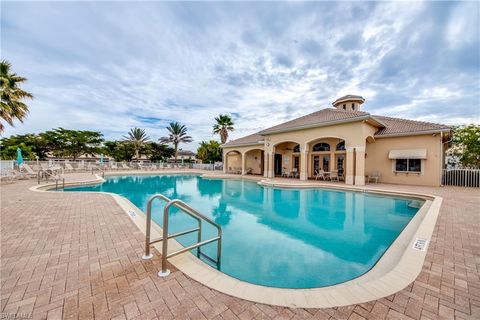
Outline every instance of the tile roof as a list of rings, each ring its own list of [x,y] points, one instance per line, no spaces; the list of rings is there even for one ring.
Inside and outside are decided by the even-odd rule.
[[[231,145],[235,145],[235,146],[244,144],[246,145],[251,144],[255,144],[262,140],[263,143],[264,138],[263,136],[257,133],[256,133],[234,140],[230,141],[224,144],[223,146],[227,146],[227,147]]]
[[[370,114],[366,112],[358,111],[348,111],[340,110],[333,108],[327,108],[318,111],[286,122],[269,128],[261,131],[260,130],[259,134],[266,134],[281,131],[298,128],[318,125],[322,123],[326,123],[340,121],[344,121],[353,120],[357,118],[362,118],[370,116]]]
[[[450,127],[445,125],[399,118],[371,115],[370,113],[361,111],[346,111],[333,108],[326,108],[266,129],[254,134],[250,135],[228,142],[223,146],[232,146],[254,144],[264,140],[264,135],[285,131],[311,127],[318,125],[331,123],[356,121],[364,119],[371,119],[376,121],[383,125],[376,133],[375,137],[395,135],[405,135],[425,132],[450,130]]]
[[[406,119],[389,117],[383,116],[376,116],[375,114],[374,118],[382,122],[386,126],[380,129],[375,135],[376,136],[396,135],[416,133],[420,133],[426,131],[440,131],[452,129],[449,126],[427,122],[411,120]]]

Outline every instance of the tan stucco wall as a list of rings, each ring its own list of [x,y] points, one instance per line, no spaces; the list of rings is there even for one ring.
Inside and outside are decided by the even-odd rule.
[[[440,134],[431,135],[396,137],[376,139],[375,143],[368,143],[366,149],[366,158],[365,171],[367,175],[373,171],[379,171],[381,175],[380,181],[386,183],[419,185],[438,186],[440,185],[443,154],[443,146]],[[427,149],[427,159],[422,162],[422,173],[418,174],[394,173],[394,160],[388,159],[389,150],[400,150],[403,149]]]
[[[227,148],[223,148],[223,152],[224,162],[228,163],[226,164],[227,173],[229,168],[242,168],[242,155],[246,154],[245,161],[245,169],[251,168],[253,174],[263,174],[263,157],[262,155],[263,145],[251,145],[249,146],[244,146]],[[236,151],[238,152],[231,152]]]
[[[263,167],[262,151],[258,149],[250,151],[246,154],[246,164],[245,168],[247,169],[251,168],[253,174],[262,174],[263,172]]]
[[[300,156],[299,162],[300,174],[303,167],[307,168],[306,177],[314,176],[313,168],[313,153],[312,148],[315,143],[322,141],[329,143],[331,147],[331,166],[330,170],[335,169],[336,163],[333,153],[338,154],[334,150],[340,139],[345,140],[346,152],[341,152],[345,157],[345,175],[347,180],[355,179],[355,183],[373,171],[379,171],[381,175],[380,181],[385,183],[423,185],[436,186],[440,185],[441,172],[443,156],[443,146],[440,134],[434,135],[407,136],[403,137],[373,138],[375,132],[377,128],[362,121],[334,125],[326,127],[313,128],[281,133],[265,136],[265,146],[254,145],[235,147],[227,147],[223,149],[224,155],[233,150],[237,150],[243,154],[250,150],[258,149],[266,149],[263,160],[266,176],[272,176],[273,168],[273,152],[282,154],[282,166],[289,170],[293,168],[294,156]],[[427,149],[427,159],[422,162],[422,174],[394,173],[393,160],[388,159],[389,151],[396,149]],[[261,174],[258,166],[262,163],[260,154],[258,150],[249,152],[246,158],[245,169],[252,168],[256,174]],[[242,167],[242,162],[240,155],[229,154],[227,167]],[[293,153],[293,148],[297,143],[300,144],[300,153]]]
[[[279,143],[286,141],[290,141],[299,143],[305,147],[305,144],[323,137],[334,137],[346,140],[346,147],[365,146],[364,134],[365,128],[371,126],[360,121],[359,122],[355,122],[330,126],[320,127],[295,131],[280,133],[266,136],[265,141],[265,148],[267,151],[271,151],[273,147]]]

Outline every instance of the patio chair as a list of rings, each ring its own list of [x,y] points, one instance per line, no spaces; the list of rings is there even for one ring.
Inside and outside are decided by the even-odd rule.
[[[338,183],[339,179],[338,171],[335,170],[331,172],[330,175],[330,181],[337,181]]]
[[[378,183],[378,179],[379,180],[381,175],[379,171],[373,171],[372,173],[367,176],[367,182],[369,182],[373,180],[374,181],[376,182],[374,183]]]
[[[121,163],[121,167],[119,168],[129,170],[132,169],[125,163]]]
[[[118,167],[116,163],[112,163],[110,166],[110,169],[113,170],[118,170]]]
[[[28,177],[24,174],[13,169],[3,169],[1,170],[0,171],[0,180],[3,181],[13,183],[15,180],[20,179],[28,179]]]
[[[20,173],[23,173],[25,176],[30,177],[36,177],[38,176],[38,172],[35,172],[28,164],[24,163],[20,165]]]
[[[288,171],[286,167],[282,167],[282,170],[281,177],[285,177],[286,178],[290,177],[290,171],[289,169]]]
[[[292,177],[294,178],[298,178],[299,174],[298,173],[298,168],[293,168],[291,174]]]
[[[85,171],[88,169],[86,168],[84,163],[78,163],[75,169],[77,171]]]
[[[315,170],[315,180],[318,180],[319,178],[323,180],[325,180],[326,179],[324,170],[322,169],[318,170]]]
[[[73,167],[70,163],[66,163],[64,164],[65,168],[64,168],[66,172],[71,172],[75,171],[75,167],[74,169]]]
[[[247,168],[245,172],[246,175],[251,174],[253,173],[253,169],[251,168]]]

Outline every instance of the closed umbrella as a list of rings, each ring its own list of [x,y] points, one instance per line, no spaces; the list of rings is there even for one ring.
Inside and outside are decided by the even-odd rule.
[[[24,161],[22,156],[21,149],[19,148],[17,148],[17,163],[19,166],[23,164]]]
[[[104,156],[102,153],[100,156],[100,164],[102,168],[104,164]]]

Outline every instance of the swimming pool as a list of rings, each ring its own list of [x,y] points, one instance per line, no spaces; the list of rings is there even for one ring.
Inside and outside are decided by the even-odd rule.
[[[157,193],[161,193],[172,199],[179,198],[220,224],[223,231],[221,271],[235,278],[255,284],[280,288],[312,288],[328,286],[344,282],[360,276],[372,268],[419,209],[419,200],[366,193],[323,189],[286,189],[263,187],[253,181],[228,179],[205,179],[197,175],[162,175],[158,176],[129,176],[107,177],[104,184],[68,188],[64,191],[99,191],[116,193],[127,198],[144,211],[148,197]],[[172,233],[195,227],[195,220],[173,209],[170,218],[170,232]],[[153,202],[152,219],[161,226],[161,216],[164,202]],[[176,239],[183,245],[194,244],[197,235],[191,234]],[[214,228],[204,223],[203,236],[206,240],[216,233]],[[216,242],[202,248],[209,256],[216,257]]]

